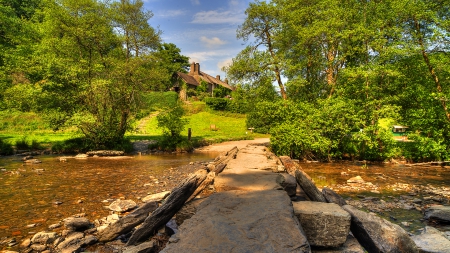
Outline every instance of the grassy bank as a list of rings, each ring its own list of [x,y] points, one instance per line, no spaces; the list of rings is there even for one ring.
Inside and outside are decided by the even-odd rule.
[[[188,150],[199,146],[233,140],[240,140],[267,137],[267,135],[258,134],[254,134],[246,128],[246,116],[241,114],[226,113],[214,111],[210,109],[202,102],[194,102],[186,105],[187,115],[184,117],[190,121],[182,133],[182,141],[177,145],[177,149]],[[0,115],[0,139],[4,142],[16,147],[16,149],[45,149],[53,147],[54,151],[67,152],[70,150],[77,151],[83,143],[75,138],[82,136],[73,128],[67,129],[54,132],[48,125],[39,115],[32,113],[11,112],[2,112]],[[141,117],[135,124],[136,129],[126,134],[126,140],[132,142],[138,140],[152,140],[161,141],[164,139],[162,129],[158,128],[156,118],[157,112],[152,108]],[[189,127],[191,130],[191,141],[187,141],[188,131]]]

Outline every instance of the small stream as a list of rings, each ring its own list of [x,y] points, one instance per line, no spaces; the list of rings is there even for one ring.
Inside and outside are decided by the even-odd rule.
[[[171,189],[190,172],[189,169],[176,169],[177,166],[182,166],[203,161],[212,161],[219,153],[184,153],[180,154],[164,154],[114,158],[96,158],[78,159],[70,158],[61,163],[58,156],[36,156],[43,163],[26,165],[21,161],[21,157],[12,157],[0,158],[0,238],[9,237],[23,238],[40,231],[46,230],[48,226],[74,214],[85,213],[87,218],[94,220],[108,215],[109,211],[103,207],[111,201],[119,198],[135,200],[139,204],[139,199],[149,194]]]

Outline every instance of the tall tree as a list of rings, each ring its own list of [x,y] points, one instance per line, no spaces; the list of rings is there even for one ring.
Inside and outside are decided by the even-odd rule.
[[[282,98],[287,99],[285,86],[282,80],[283,64],[282,59],[278,54],[274,39],[280,28],[277,9],[273,4],[262,1],[256,1],[255,3],[251,3],[245,12],[247,17],[243,24],[237,29],[237,38],[247,41],[251,38],[255,39],[254,44],[248,47],[241,53],[241,57],[256,58],[265,53],[264,61],[259,64],[260,72],[270,72],[277,82]],[[233,72],[240,71],[246,72],[248,69],[234,68]],[[232,64],[236,64],[234,60]],[[253,53],[257,56],[252,56]]]

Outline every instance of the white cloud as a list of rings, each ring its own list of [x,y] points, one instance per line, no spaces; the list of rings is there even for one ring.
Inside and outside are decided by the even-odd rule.
[[[229,59],[226,59],[217,63],[217,67],[220,69],[222,69],[224,67],[230,66],[232,62],[232,58],[227,58]]]
[[[159,17],[175,17],[184,15],[188,12],[185,10],[168,10],[164,11],[161,11],[156,14]]]
[[[246,16],[242,13],[237,13],[230,11],[225,11],[221,12],[217,11],[213,10],[215,11],[205,11],[199,12],[194,15],[193,20],[191,23],[198,24],[223,24],[227,23],[234,24],[238,23],[239,24],[243,22]]]
[[[191,3],[194,5],[200,5],[200,1],[198,0],[191,0]]]
[[[201,35],[200,40],[205,46],[209,48],[218,47],[218,46],[226,44],[227,42],[220,39],[221,38],[215,37],[211,38],[211,39]]]

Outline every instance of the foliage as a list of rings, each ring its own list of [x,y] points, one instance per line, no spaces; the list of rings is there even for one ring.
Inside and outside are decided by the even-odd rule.
[[[185,113],[180,101],[175,107],[169,108],[165,111],[162,112],[156,116],[158,122],[157,126],[162,129],[165,136],[167,136],[168,141],[172,141],[176,142],[180,136],[181,132],[183,131],[185,127],[188,123],[188,120],[183,118],[183,116]]]
[[[0,155],[12,155],[14,152],[13,148],[11,144],[7,142],[2,139],[0,139]]]
[[[208,97],[209,98],[205,98],[204,100],[207,106],[214,110],[217,110],[222,111],[226,109],[228,105],[230,100],[226,98]]]

